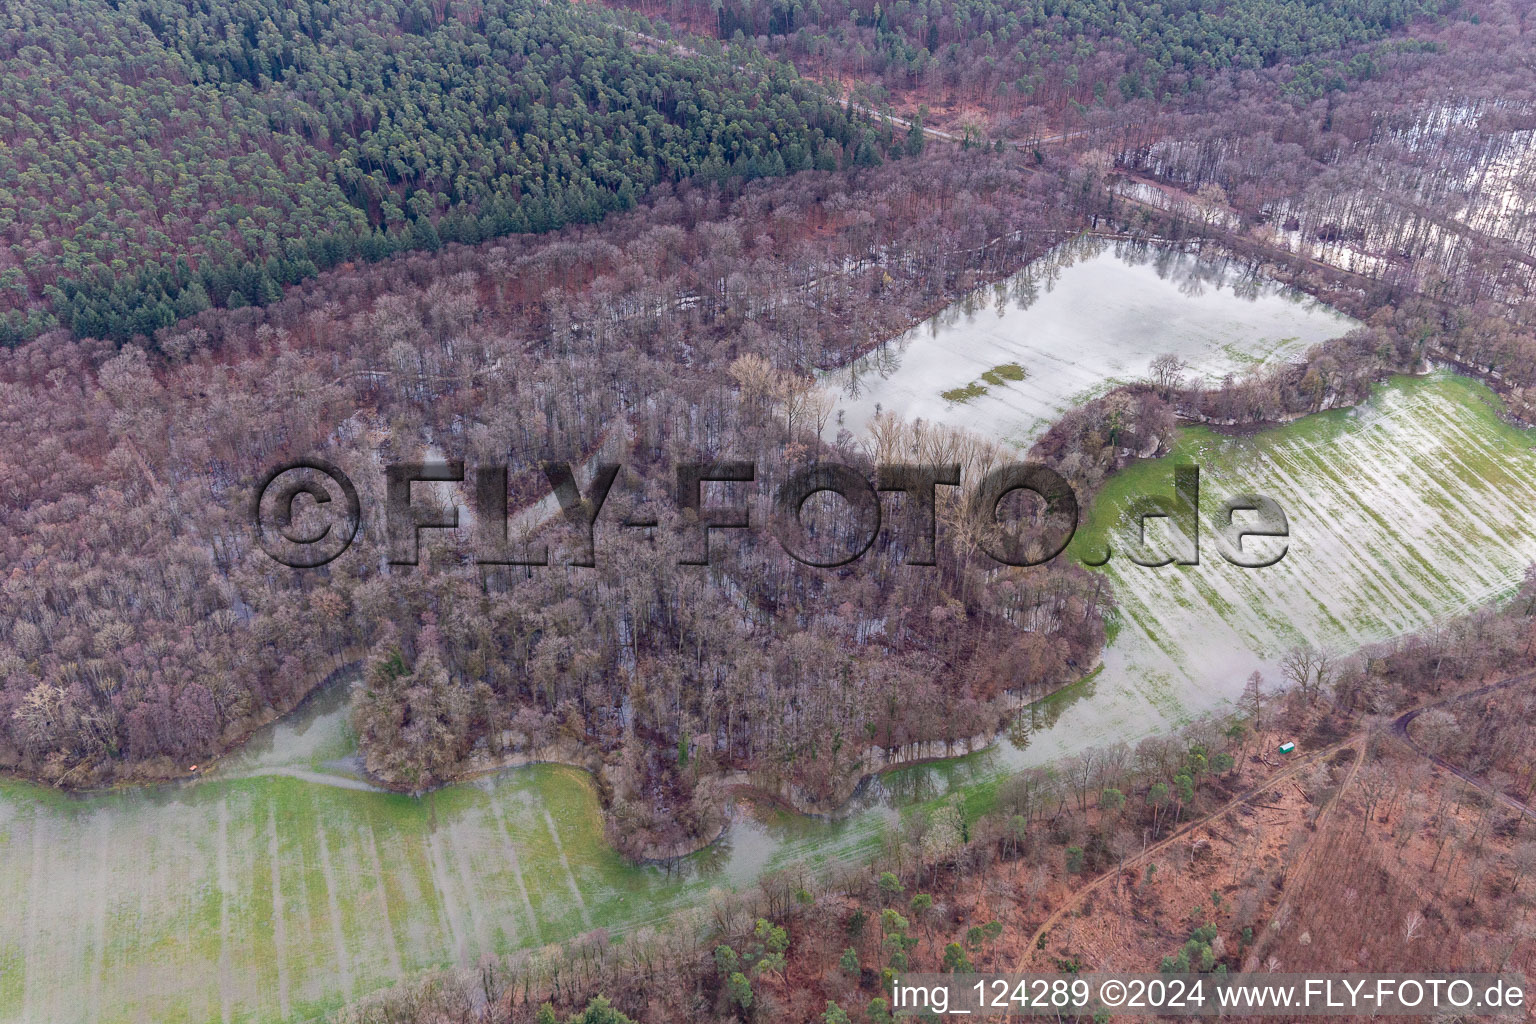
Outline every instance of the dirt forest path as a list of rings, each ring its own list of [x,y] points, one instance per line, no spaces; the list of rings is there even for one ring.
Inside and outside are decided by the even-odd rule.
[[[1286,881],[1279,903],[1270,916],[1272,920],[1279,920],[1282,913],[1288,912],[1294,892],[1305,891],[1300,883],[1317,860],[1314,854],[1318,844],[1307,842],[1302,845],[1297,858],[1284,873]],[[1320,810],[1312,825],[1314,831],[1319,834],[1323,824],[1333,809],[1341,803],[1343,796],[1357,775],[1374,740],[1378,734],[1376,729],[1359,733],[1360,742],[1354,744],[1355,757],[1347,774],[1341,779],[1333,796]]]
[[[1126,869],[1141,863],[1165,850],[1177,842],[1200,830],[1240,806],[1274,789],[1276,785],[1290,779],[1362,738],[1364,733],[1356,733],[1348,738],[1306,755],[1207,814],[1187,823],[1124,862],[1098,876],[1075,892],[1042,923],[1032,936],[1015,971],[1021,973],[1026,970],[1035,953],[1039,952],[1042,940],[1087,897],[1112,881]]]
[[[892,127],[909,130],[915,125],[912,120],[859,102],[839,90],[828,91],[825,86],[818,86],[828,98],[859,114],[883,121]],[[1092,135],[1094,130],[1086,127],[1073,130],[1059,130],[1029,141],[1007,139],[999,140],[1011,151],[1022,154],[1038,152],[1041,148]],[[1301,255],[1281,249],[1277,251],[1289,258],[1298,258],[1315,270],[1342,277],[1348,281],[1370,283],[1375,279],[1366,274],[1312,255]],[[666,40],[629,28],[622,28],[629,38],[659,50],[667,50],[681,56],[701,57],[698,50],[678,40]],[[1183,191],[1136,174],[1121,172],[1126,181],[1143,186],[1168,197],[1171,202],[1189,201],[1194,198]],[[1159,215],[1168,215],[1176,211],[1117,189],[1113,198],[1119,203]],[[946,143],[960,145],[966,142],[964,136],[924,124],[920,126],[924,137]],[[1232,222],[1241,222],[1241,216],[1229,203],[1221,203],[1211,209]],[[1464,225],[1451,221],[1441,228],[1466,235],[1474,233]],[[749,71],[748,65],[736,64],[738,70]],[[1026,164],[1025,170],[1036,170]],[[1527,256],[1522,262],[1532,263]]]
[[[1049,933],[1088,897],[1116,878],[1124,869],[1139,864],[1223,817],[1311,767],[1347,748],[1353,747],[1355,752],[1353,764],[1330,801],[1320,812],[1317,820],[1319,825],[1342,798],[1362,766],[1371,741],[1383,731],[1379,727],[1359,729],[1344,739],[1306,755],[1205,815],[1186,824],[1133,857],[1098,876],[1076,891],[1041,924],[1031,937],[1015,969],[1015,973],[1024,973]],[[1408,724],[1424,712],[1451,702],[1479,696],[1536,679],[1536,671],[1527,671],[1480,687],[1436,698],[1408,710],[1392,721],[1390,729],[1413,750],[1470,784],[1488,793],[1515,810],[1536,817],[1531,808],[1418,746],[1408,734]],[[1291,870],[1298,872],[1305,868],[1307,861],[1305,855]]]
[[[667,50],[679,56],[700,57],[700,51],[676,39],[663,39],[631,28],[620,26],[620,30],[629,37],[659,50]],[[863,115],[880,119],[895,127],[910,129],[914,125],[911,120],[854,101],[850,96],[828,93],[829,97],[846,108]],[[1089,134],[1091,130],[1085,128],[1046,135],[1032,141],[1031,146],[1045,145],[1063,141]],[[922,124],[921,131],[926,137],[952,143],[963,143],[964,138],[951,132]],[[1027,147],[1023,143],[1004,141],[1011,148],[1022,151]],[[732,64],[737,71],[748,71],[749,67],[743,64]],[[815,84],[809,77],[806,81]]]
[[[1401,714],[1392,723],[1392,733],[1411,749],[1437,766],[1478,789],[1518,813],[1536,819],[1536,808],[1496,787],[1422,747],[1411,736],[1409,728],[1416,718],[1437,705],[1426,705]],[[1476,698],[1536,678],[1536,671],[1531,671],[1455,695],[1437,703],[1441,704],[1459,700]]]

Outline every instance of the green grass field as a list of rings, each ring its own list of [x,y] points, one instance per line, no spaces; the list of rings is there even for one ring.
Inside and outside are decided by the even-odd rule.
[[[1255,667],[1278,685],[1275,663],[1289,647],[1304,641],[1342,653],[1410,631],[1510,593],[1536,552],[1536,437],[1499,419],[1499,399],[1481,384],[1450,374],[1394,379],[1358,409],[1326,412],[1250,438],[1224,438],[1206,429],[1183,429],[1169,458],[1135,465],[1107,482],[1068,553],[1081,557],[1109,545],[1116,553],[1105,568],[1115,585],[1123,631],[1111,649],[1110,672],[1150,688],[1170,688],[1180,699],[1235,696]],[[1138,494],[1172,495],[1173,466],[1182,463],[1201,467],[1201,564],[1147,569],[1125,558],[1135,534],[1125,510]],[[1224,560],[1217,543],[1215,519],[1227,498],[1246,492],[1271,496],[1286,510],[1291,534],[1286,557],[1272,567],[1245,570]]]
[[[1536,552],[1536,462],[1532,435],[1501,422],[1491,392],[1461,377],[1394,380],[1358,410],[1327,413],[1245,439],[1225,439],[1203,430],[1182,431],[1171,459],[1137,465],[1107,485],[1068,555],[1109,542],[1117,553],[1107,566],[1120,602],[1116,636],[1100,673],[1025,711],[1010,740],[984,753],[888,773],[856,812],[836,823],[779,812],[738,819],[723,842],[689,860],[681,874],[626,865],[603,839],[596,793],[584,772],[534,765],[415,798],[362,790],[333,763],[350,749],[342,692],[322,699],[272,729],[210,778],[188,785],[74,798],[22,783],[0,782],[0,1021],[39,1024],[306,1020],[405,978],[606,928],[616,939],[708,901],[711,889],[745,883],[770,867],[817,867],[864,858],[878,848],[899,814],[922,813],[958,796],[968,816],[985,811],[1007,771],[1115,740],[1130,741],[1226,705],[1253,667],[1271,668],[1283,649],[1302,639],[1343,651],[1413,629],[1508,593]],[[1171,464],[1198,462],[1206,511],[1240,490],[1270,494],[1287,510],[1292,534],[1288,555],[1272,569],[1244,570],[1221,560],[1208,527],[1199,567],[1143,568],[1123,558],[1123,509],[1133,495],[1171,492]]]

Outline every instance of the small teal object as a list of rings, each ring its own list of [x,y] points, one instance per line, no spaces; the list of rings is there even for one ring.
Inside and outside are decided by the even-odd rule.
[[[1291,754],[1295,749],[1295,744],[1292,740],[1279,745],[1279,752],[1283,754]]]

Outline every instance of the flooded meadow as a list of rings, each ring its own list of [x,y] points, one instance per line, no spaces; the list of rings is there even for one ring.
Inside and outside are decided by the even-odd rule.
[[[308,1020],[403,979],[604,929],[613,941],[707,904],[713,890],[745,885],[767,870],[848,863],[876,851],[902,817],[954,798],[979,811],[1007,773],[1111,741],[1132,741],[1228,706],[1255,667],[1270,675],[1286,647],[1304,641],[1344,651],[1424,626],[1510,592],[1536,553],[1536,456],[1529,433],[1504,423],[1494,394],[1462,377],[1440,374],[1383,384],[1366,403],[1239,439],[1184,429],[1169,459],[1139,464],[1109,482],[1064,558],[1108,544],[1114,553],[1106,568],[1119,600],[1115,638],[1095,676],[1027,709],[1008,739],[969,757],[897,770],[868,785],[838,821],[740,808],[723,841],[671,868],[629,865],[605,842],[596,791],[584,772],[552,764],[514,768],[416,798],[373,790],[355,771],[345,675],[205,777],[185,784],[73,797],[21,782],[0,781],[0,1021],[33,1024]],[[1007,281],[992,304],[977,296],[854,371],[863,383],[842,401],[849,430],[876,406],[957,424],[1023,444],[1056,414],[1171,351],[1208,376],[1291,356],[1350,325],[1346,318],[1227,265],[1156,250],[1121,252],[1101,245]],[[1124,558],[1125,511],[1133,495],[1172,492],[1172,464],[1200,465],[1203,514],[1238,492],[1269,494],[1285,509],[1291,531],[1285,558],[1267,569],[1241,569],[1203,546],[1200,565],[1145,568]]]

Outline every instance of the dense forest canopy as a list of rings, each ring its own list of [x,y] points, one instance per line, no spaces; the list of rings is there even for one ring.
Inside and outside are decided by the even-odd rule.
[[[1308,102],[1288,94],[1279,78],[1223,83],[1150,114],[1151,100],[1118,112],[1089,143],[1113,154],[1129,195],[1163,206],[1168,199],[1190,205],[1192,216],[1225,220],[1234,234],[1346,269],[1359,279],[1391,284],[1394,301],[1420,292],[1472,308],[1497,308],[1516,322],[1529,323],[1529,296],[1536,287],[1536,213],[1529,200],[1536,191],[1536,88],[1529,79],[1530,8],[1486,5],[1457,20],[1415,30],[1428,48],[1418,53],[1400,53],[1383,63],[1381,76]],[[1467,341],[1488,352],[1510,347],[1504,331]],[[1505,370],[1505,358],[1476,356],[1468,362]]]
[[[377,0],[367,4],[144,0],[71,4],[53,0],[5,11],[0,48],[8,69],[0,99],[0,344],[15,344],[60,322],[78,335],[128,341],[212,306],[266,305],[291,284],[343,262],[597,219],[630,206],[651,186],[693,175],[747,178],[874,163],[917,147],[845,109],[783,65],[733,52],[730,60],[649,41],[594,5],[507,0],[470,4]],[[1006,8],[984,0],[860,4],[735,0],[709,10],[721,34],[772,35],[788,56],[884,79],[895,88],[939,87],[979,104],[1060,106],[1200,89],[1211,72],[1292,64],[1304,91],[1375,70],[1370,52],[1333,57],[1450,5],[1444,0],[1381,0],[1345,5],[1286,0],[1224,4],[1036,0]]]
[[[1213,74],[1289,65],[1296,68],[1299,88],[1309,89],[1374,73],[1371,53],[1350,51],[1382,39],[1416,18],[1443,14],[1455,8],[1458,0],[1370,0],[1347,3],[1312,0],[1033,0],[1005,4],[992,0],[720,0],[671,0],[666,6],[639,0],[638,9],[710,28],[723,38],[756,37],[770,48],[845,80],[878,81],[891,91],[916,90],[928,97],[941,93],[977,107],[1036,105],[1048,108],[1201,90]]]
[[[968,750],[1010,720],[1019,705],[1090,673],[1117,619],[1107,579],[1073,563],[1006,569],[980,556],[954,506],[942,506],[935,563],[915,572],[903,496],[857,569],[821,571],[793,562],[765,528],[719,545],[710,566],[681,565],[675,514],[644,535],[617,525],[642,504],[664,507],[678,462],[741,459],[757,465],[755,522],[762,527],[774,484],[816,462],[964,464],[967,481],[1003,456],[983,439],[883,414],[865,439],[840,429],[815,372],[887,346],[938,309],[1083,235],[1217,248],[1359,317],[1363,325],[1291,362],[1219,381],[1185,380],[1175,358],[1164,379],[1133,382],[1067,412],[1030,450],[1070,479],[1085,502],[1128,462],[1164,451],[1181,418],[1237,430],[1357,403],[1381,377],[1445,361],[1487,378],[1526,420],[1536,420],[1534,13],[1526,0],[1428,0],[1117,1],[853,0],[624,0],[744,45],[672,43],[669,28],[567,1],[42,0],[0,11],[0,480],[0,594],[0,769],[67,787],[186,777],[349,667],[361,666],[350,715],[368,776],[407,791],[523,760],[559,759],[592,769],[614,846],[634,858],[667,858],[719,835],[734,785],[815,811],[834,807],[882,766]],[[964,819],[958,804],[891,836],[921,872],[1064,847],[1062,878],[1101,869],[1200,810],[1199,790],[1255,764],[1241,729],[1139,747],[1078,758],[995,787],[1003,818]],[[592,567],[569,563],[570,536],[553,520],[510,540],[549,542],[549,565],[476,565],[471,537],[433,532],[415,569],[387,565],[381,464],[441,458],[509,466],[508,506],[523,509],[548,493],[540,459],[623,462]],[[1309,660],[1286,734],[1333,736],[1331,718],[1379,713],[1524,660],[1533,648],[1526,609],[1382,648],[1330,677]],[[314,572],[279,566],[254,543],[248,500],[267,469],[309,455],[349,471],[368,509],[358,545]],[[863,961],[906,970],[916,924],[952,970],[985,944],[931,941],[995,898],[900,903],[894,874],[862,946],[863,910],[833,925],[831,998],[879,984]],[[645,1019],[742,1019],[748,998],[790,987],[783,961],[738,982],[715,965],[762,955],[722,925],[726,955],[677,960],[704,972],[609,991],[672,987],[694,1006]],[[988,146],[933,144],[868,114],[885,89],[995,120]],[[849,106],[756,50],[790,58],[859,100]],[[820,505],[820,536],[848,537],[855,518]],[[477,522],[498,510],[462,490],[453,500]],[[800,920],[838,905],[799,891]],[[1499,765],[1519,760],[1518,744],[1487,738]],[[1057,826],[1071,798],[1082,820]],[[1264,713],[1255,672],[1251,722]]]
[[[932,156],[734,186],[661,183],[637,209],[589,224],[336,269],[289,290],[267,307],[208,311],[160,335],[158,352],[54,332],[0,353],[1,553],[8,616],[0,627],[0,765],[68,784],[184,774],[298,701],[343,661],[370,660],[354,720],[369,771],[406,789],[451,779],[471,756],[529,756],[552,749],[605,758],[617,843],[639,853],[709,834],[721,811],[709,783],[738,769],[810,802],[843,796],[875,759],[923,744],[962,743],[999,726],[1019,694],[1045,691],[1082,672],[1101,646],[1107,587],[1071,565],[1007,573],[949,530],[934,572],[910,570],[897,520],[867,564],[831,573],[794,564],[767,529],[717,542],[711,567],[678,565],[678,540],[665,528],[650,539],[619,528],[632,495],[669,494],[676,462],[742,458],[757,463],[760,525],[775,482],[817,457],[872,468],[873,456],[847,439],[823,441],[828,411],[808,370],[902,331],[938,302],[1041,253],[1076,229],[1082,206],[1103,199],[979,152],[954,161]],[[632,469],[606,502],[596,568],[572,569],[558,547],[541,569],[476,567],[470,538],[428,534],[418,570],[383,565],[383,463],[438,457],[509,466],[512,509],[549,493],[538,459],[579,462],[596,451]],[[247,509],[258,480],[270,467],[305,454],[344,466],[362,492],[367,518],[356,550],[319,570],[290,571],[256,547]],[[934,462],[950,444],[988,457],[975,442],[935,438]]]
[[[79,335],[128,340],[210,306],[266,305],[287,285],[349,259],[377,260],[397,251],[591,221],[631,205],[649,186],[694,175],[747,178],[878,161],[890,142],[800,81],[789,67],[762,61],[744,69],[716,57],[650,49],[637,43],[599,7],[523,0],[462,4],[382,0],[366,4],[143,0],[115,3],[9,5],[0,42],[6,72],[0,95],[0,341],[13,344],[59,321]]]

